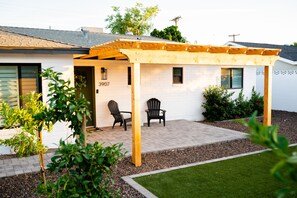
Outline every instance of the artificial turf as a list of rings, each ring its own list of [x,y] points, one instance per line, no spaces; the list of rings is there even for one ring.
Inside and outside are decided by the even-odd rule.
[[[160,198],[187,197],[237,197],[252,197],[254,198],[259,197],[263,198],[276,196],[275,191],[280,188],[284,187],[283,183],[282,183],[277,180],[270,174],[270,170],[278,160],[272,152],[266,152],[262,153],[232,159],[186,168],[135,178],[134,180]],[[296,146],[293,150],[297,150]]]

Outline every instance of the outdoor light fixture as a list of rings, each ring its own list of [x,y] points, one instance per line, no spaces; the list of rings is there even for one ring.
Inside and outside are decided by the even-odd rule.
[[[101,80],[107,80],[107,69],[103,67],[101,67]]]

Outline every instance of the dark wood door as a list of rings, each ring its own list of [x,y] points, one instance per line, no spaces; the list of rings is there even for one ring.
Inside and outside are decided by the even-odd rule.
[[[89,107],[89,108],[91,115],[91,119],[92,120],[88,119],[87,124],[87,126],[95,126],[95,100],[94,95],[95,97],[94,90],[94,67],[75,67],[74,70],[75,77],[76,83],[82,83],[86,85],[84,86],[82,86],[81,89],[77,89],[76,91],[76,95],[78,96],[80,92],[84,94],[85,98],[90,102]]]

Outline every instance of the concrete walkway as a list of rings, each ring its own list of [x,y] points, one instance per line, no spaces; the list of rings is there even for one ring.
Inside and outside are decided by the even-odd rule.
[[[166,127],[163,127],[163,124],[155,123],[151,123],[151,127],[143,126],[142,129],[142,152],[153,152],[177,148],[182,148],[214,143],[230,140],[246,138],[245,134],[240,132],[202,124],[197,122],[193,122],[184,120],[175,120],[166,122]],[[131,126],[128,126],[128,130],[126,132],[121,126],[117,126],[113,129],[110,127],[102,128],[102,131],[98,130],[87,134],[87,140],[90,144],[96,141],[109,145],[117,143],[123,143],[123,147],[127,151],[127,155],[130,155],[132,150],[132,143]],[[32,156],[30,157],[0,160],[0,177],[4,177],[9,176],[31,172],[35,172],[40,170],[39,161],[38,156]],[[50,159],[53,155],[53,153],[48,153],[44,155],[46,165],[49,163]]]

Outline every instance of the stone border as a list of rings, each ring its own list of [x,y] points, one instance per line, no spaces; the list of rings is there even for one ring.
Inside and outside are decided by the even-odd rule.
[[[136,190],[140,193],[146,197],[151,198],[157,198],[157,197],[145,188],[133,180],[133,178],[135,178],[150,175],[166,172],[167,172],[179,169],[191,167],[216,162],[232,159],[261,153],[266,152],[272,150],[270,149],[265,149],[263,150],[246,153],[236,155],[225,157],[214,159],[209,160],[200,162],[193,163],[170,168],[157,170],[143,173],[126,176],[125,176],[121,178]],[[297,146],[297,143],[296,143],[288,145],[291,147],[292,146]]]

